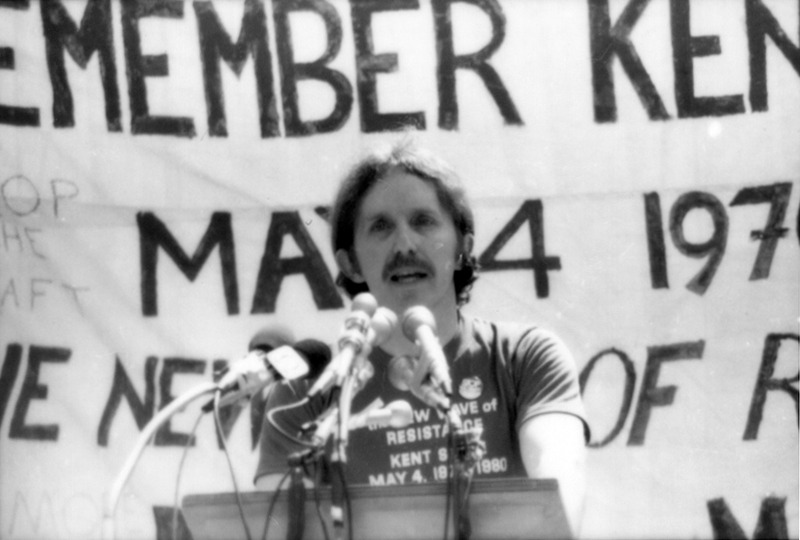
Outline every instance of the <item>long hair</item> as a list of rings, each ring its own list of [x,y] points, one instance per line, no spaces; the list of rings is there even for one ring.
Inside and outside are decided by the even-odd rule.
[[[476,258],[468,251],[464,239],[467,234],[474,235],[474,217],[467,201],[465,192],[457,175],[451,167],[428,152],[417,147],[410,141],[405,141],[386,149],[372,152],[358,162],[342,181],[331,212],[332,247],[335,252],[341,249],[347,251],[355,262],[354,242],[356,217],[360,209],[361,202],[371,188],[387,175],[389,171],[398,168],[430,184],[435,190],[439,203],[451,218],[459,235],[460,264],[453,275],[457,304],[462,305],[468,302],[470,289],[477,277],[478,264]],[[335,282],[351,297],[368,290],[367,284],[352,281],[340,271]]]

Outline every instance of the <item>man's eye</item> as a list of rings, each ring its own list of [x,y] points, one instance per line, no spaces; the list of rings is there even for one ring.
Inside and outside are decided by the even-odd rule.
[[[389,223],[384,220],[377,220],[372,223],[370,227],[370,231],[375,232],[380,232],[388,230],[390,227]]]
[[[424,227],[436,225],[438,222],[435,217],[425,214],[420,214],[415,217],[413,221],[413,225],[417,227]]]

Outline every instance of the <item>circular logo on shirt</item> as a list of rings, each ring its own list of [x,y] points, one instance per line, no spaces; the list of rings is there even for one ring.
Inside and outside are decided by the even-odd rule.
[[[471,400],[479,398],[483,390],[483,383],[477,376],[473,376],[462,379],[458,389],[459,393],[464,399]]]

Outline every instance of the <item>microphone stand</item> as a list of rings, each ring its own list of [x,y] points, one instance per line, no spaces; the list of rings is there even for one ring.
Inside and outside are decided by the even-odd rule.
[[[302,540],[304,533],[305,518],[306,488],[304,479],[308,464],[318,467],[324,452],[324,444],[290,454],[287,460],[290,482],[288,493],[288,507],[287,540]],[[264,525],[268,528],[270,515]],[[266,528],[263,536],[266,537]]]
[[[469,498],[472,478],[475,466],[485,454],[485,443],[481,438],[482,432],[481,428],[468,429],[464,428],[456,412],[451,410],[450,416],[454,442],[454,469],[453,473],[454,497],[453,502],[454,522],[457,540],[469,540],[471,533],[471,523],[469,517]]]
[[[292,481],[303,481],[296,473],[300,465],[306,459],[310,458],[316,460],[322,456],[328,439],[332,436],[332,446],[329,464],[331,487],[331,504],[330,509],[331,521],[334,528],[334,536],[337,540],[341,540],[344,535],[344,505],[346,498],[346,491],[344,478],[347,458],[346,453],[348,426],[352,396],[354,392],[355,378],[348,373],[340,385],[334,386],[332,390],[332,407],[318,419],[313,437],[315,446],[295,456],[290,456],[289,463]],[[300,536],[287,536],[287,540],[298,540]],[[294,514],[290,505],[290,515]],[[309,423],[309,430],[313,424]],[[292,500],[290,490],[290,504]]]
[[[305,513],[306,491],[303,479],[303,465],[310,456],[306,453],[296,453],[289,456],[290,476],[290,484],[288,494],[288,507],[289,519],[287,529],[287,540],[301,540],[304,533]]]
[[[345,478],[347,459],[347,447],[349,439],[349,425],[353,397],[364,385],[374,372],[373,367],[366,358],[369,354],[371,347],[365,340],[365,332],[350,332],[347,338],[357,349],[353,361],[339,388],[338,403],[338,423],[335,429],[330,462],[331,474],[331,516],[334,529],[334,539],[343,540],[345,527],[344,518],[345,504],[348,503],[347,511],[349,516],[350,509],[347,497]],[[352,525],[348,520],[348,528]]]
[[[352,373],[343,382],[339,399],[339,420],[334,435],[333,446],[331,454],[331,516],[334,529],[334,538],[340,540],[344,538],[344,515],[346,496],[345,476],[347,461],[347,449],[349,430],[348,426],[350,415],[352,398],[355,392],[355,386],[358,378]]]

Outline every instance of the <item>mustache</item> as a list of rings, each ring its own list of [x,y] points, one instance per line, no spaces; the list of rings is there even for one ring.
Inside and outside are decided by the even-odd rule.
[[[411,267],[417,268],[431,275],[435,273],[433,266],[429,262],[422,259],[414,254],[396,253],[385,265],[382,273],[382,277],[385,281],[396,269]]]

